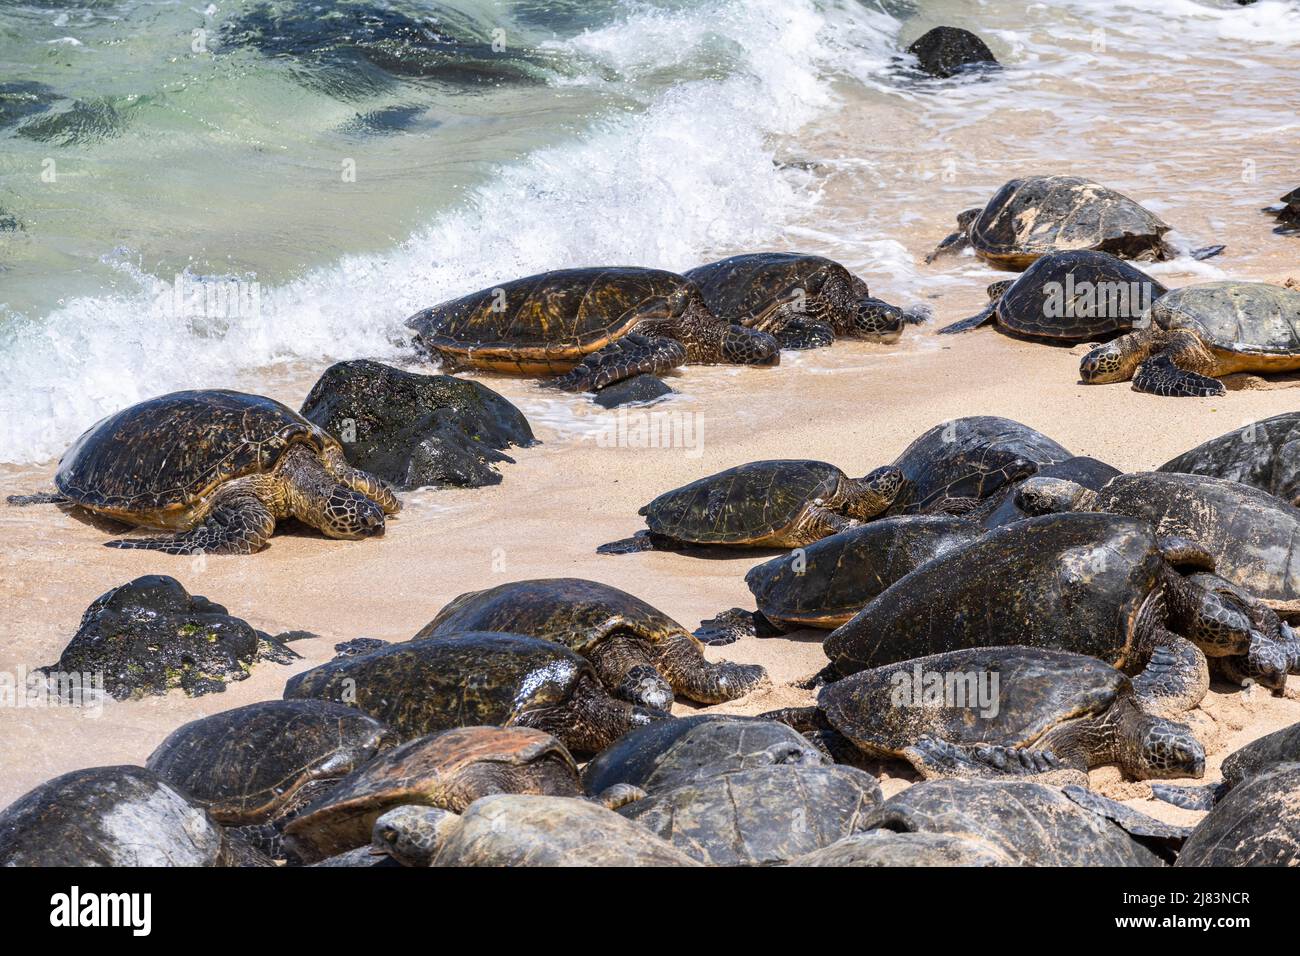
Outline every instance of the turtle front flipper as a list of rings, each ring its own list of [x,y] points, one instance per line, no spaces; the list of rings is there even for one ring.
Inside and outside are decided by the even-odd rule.
[[[1086,767],[1080,761],[1067,761],[1051,750],[1027,747],[1011,747],[983,744],[957,744],[926,734],[902,751],[903,757],[926,779],[969,778],[992,778],[1010,776],[1046,778],[1055,784],[1086,781]]]
[[[616,700],[608,694],[595,675],[581,677],[568,701],[523,712],[513,723],[517,725],[544,731],[557,737],[572,751],[584,753],[598,753],[629,731],[659,720],[670,719],[667,713]]]
[[[1222,382],[1217,379],[1183,367],[1186,359],[1192,352],[1177,346],[1151,354],[1139,367],[1132,379],[1133,390],[1168,397],[1215,397],[1224,395],[1227,391]]]
[[[1185,809],[1207,811],[1212,809],[1227,790],[1226,785],[1220,783],[1195,787],[1188,787],[1163,784],[1151,784],[1151,791],[1154,798]]]
[[[1132,680],[1135,695],[1145,711],[1154,714],[1169,715],[1183,713],[1193,708],[1203,699],[1209,688],[1209,668],[1205,654],[1191,641],[1161,629],[1146,665]]]
[[[929,254],[925,258],[926,264],[931,263],[942,256],[958,253],[970,245],[970,226],[978,215],[984,211],[982,207],[963,211],[957,218],[958,229],[947,237]]]
[[[328,448],[322,457],[326,467],[339,483],[373,500],[380,505],[386,516],[396,515],[401,511],[402,505],[396,494],[388,484],[375,476],[354,467],[347,462],[340,448]]]
[[[772,332],[782,349],[807,350],[831,346],[836,338],[834,330],[828,324],[804,319],[791,319]]]
[[[191,530],[176,534],[149,537],[116,539],[104,543],[109,547],[124,549],[149,549],[177,555],[230,554],[252,554],[265,548],[276,526],[276,517],[258,495],[245,488],[238,488],[236,482],[217,492],[211,509],[203,522]]]
[[[711,705],[737,699],[770,683],[766,670],[761,665],[736,663],[731,661],[711,662],[704,657],[695,641],[685,633],[667,637],[658,643],[655,663],[657,670],[664,675],[675,690],[694,701]]]
[[[954,334],[973,330],[991,322],[995,319],[997,312],[997,303],[992,303],[977,314],[953,323],[938,330],[938,334]]]
[[[660,375],[687,362],[687,347],[675,339],[629,334],[584,357],[581,363],[567,373],[542,382],[541,387],[577,392],[596,391],[615,383],[642,374]]]

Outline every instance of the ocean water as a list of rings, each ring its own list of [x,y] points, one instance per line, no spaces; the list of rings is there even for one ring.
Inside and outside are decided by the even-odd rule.
[[[935,272],[919,261],[957,212],[1015,174],[1082,171],[1126,191],[1167,217],[1190,249],[1296,185],[1298,3],[1266,0],[1246,9],[1224,0],[1062,0],[1052,3],[928,0],[322,0],[308,3],[283,0],[8,0],[0,5],[0,463],[47,462],[96,419],[138,399],[193,385],[256,388],[280,370],[363,356],[397,361],[412,357],[403,319],[429,304],[537,270],[612,262],[681,269],[744,249],[798,249],[836,256],[893,298],[910,301],[989,277],[972,259]],[[901,51],[922,31],[943,22],[981,32],[1007,69],[987,77],[922,84],[908,73]]]

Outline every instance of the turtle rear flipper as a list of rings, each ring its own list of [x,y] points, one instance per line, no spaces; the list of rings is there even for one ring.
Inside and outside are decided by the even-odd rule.
[[[595,551],[600,554],[608,554],[621,555],[655,550],[668,551],[681,551],[688,550],[671,539],[643,530],[627,538],[617,540],[598,546]]]
[[[41,492],[27,495],[13,495],[7,496],[6,500],[9,505],[21,507],[40,504],[62,504],[71,502],[66,496],[56,492]]]
[[[588,355],[572,371],[540,383],[542,387],[577,392],[597,391],[605,387],[640,374],[660,375],[687,362],[687,347],[675,339],[630,334]]]
[[[220,495],[203,523],[188,531],[170,535],[112,540],[105,543],[108,547],[123,549],[145,549],[180,555],[221,554],[252,554],[264,548],[274,531],[276,519],[272,511],[253,493],[236,489],[231,485],[228,492]]]
[[[1176,356],[1166,351],[1151,356],[1142,363],[1133,376],[1132,385],[1134,390],[1167,397],[1217,397],[1226,394],[1226,389],[1222,382],[1214,378],[1181,368],[1176,362]]]
[[[1185,809],[1208,811],[1212,809],[1229,788],[1223,783],[1190,787],[1152,783],[1151,788],[1152,796],[1157,799]]]
[[[1086,781],[1086,769],[1082,766],[1070,766],[1051,750],[1026,747],[1018,748],[981,744],[961,745],[927,735],[902,750],[903,757],[926,779],[965,778],[983,778],[1013,776],[1047,777],[1056,783],[1064,779]]]
[[[954,334],[969,331],[980,327],[994,320],[997,312],[997,303],[993,302],[978,314],[955,322],[938,330],[938,334]]]
[[[695,638],[705,645],[717,646],[733,643],[741,637],[767,637],[785,634],[786,630],[773,623],[759,611],[748,611],[737,607],[721,612],[713,618],[704,620],[694,632]]]

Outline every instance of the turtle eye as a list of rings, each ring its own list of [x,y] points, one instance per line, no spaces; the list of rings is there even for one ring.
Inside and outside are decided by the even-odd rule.
[[[398,841],[398,834],[396,829],[392,827],[384,827],[380,832],[380,838],[386,843],[390,845],[396,845]]]

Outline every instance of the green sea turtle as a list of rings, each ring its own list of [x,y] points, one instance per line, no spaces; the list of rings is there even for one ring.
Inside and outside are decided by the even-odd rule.
[[[762,666],[708,661],[702,653],[700,642],[676,622],[657,609],[622,590],[597,582],[572,577],[513,582],[458,596],[414,636],[413,640],[454,635],[467,631],[491,631],[523,634],[558,642],[589,660],[603,684],[616,697],[659,710],[668,710],[677,692],[697,702],[713,704],[739,698],[768,681]]]
[[[791,727],[773,721],[732,715],[704,714],[658,722],[629,732],[590,760],[583,769],[582,781],[589,792],[599,793],[620,785],[656,792],[724,773],[776,765],[815,766],[830,763],[824,753]]]
[[[964,332],[994,321],[1000,331],[1018,337],[1055,343],[1096,342],[1130,330],[1152,302],[1167,291],[1165,287],[1131,265],[1107,253],[1084,249],[1053,252],[1038,259],[1013,281],[995,283],[989,287],[990,304],[978,314],[940,329],[940,334]]]
[[[1282,763],[1269,770],[1251,776],[1234,788],[1197,826],[1187,840],[1178,858],[1176,866],[1300,866],[1300,804],[1295,797],[1300,790],[1300,763]]]
[[[1140,699],[1187,699],[1208,680],[1206,653],[1269,686],[1278,687],[1285,681],[1285,657],[1280,650],[1277,617],[1259,603],[1216,587],[1221,578],[1190,579],[1185,573],[1213,570],[1211,553],[1184,539],[1158,536],[1147,521],[1109,514],[1057,514],[1015,522],[939,557],[902,578],[827,637],[822,647],[839,675],[968,647],[1023,646],[1071,651],[1097,658],[1132,676]]]
[[[283,823],[339,780],[396,743],[396,735],[378,721],[346,705],[313,700],[274,700],[255,703],[189,722],[171,733],[148,758],[146,767],[205,807],[216,822],[228,827],[250,827],[250,841],[272,855],[278,855],[278,838]]]
[[[643,825],[690,856],[707,864],[725,866],[774,864],[787,861],[830,844],[864,828],[860,823],[881,800],[880,786],[874,777],[853,767],[835,765],[823,766],[775,765],[709,776],[666,790],[660,790],[621,808],[618,813]]]
[[[772,336],[711,313],[695,284],[675,273],[645,268],[613,267],[558,270],[518,279],[425,309],[407,320],[419,343],[449,369],[464,367],[526,375],[558,376],[545,381],[546,386],[573,391],[593,391],[640,373],[659,374],[684,363],[770,365],[779,363],[779,345]]]
[[[1086,783],[1087,768],[1113,762],[1134,779],[1203,776],[1205,751],[1188,726],[1145,711],[1156,694],[1161,714],[1192,709],[1206,693],[1209,680],[1169,684],[1159,665],[1140,693],[1127,675],[1093,657],[1034,646],[964,648],[864,670],[820,688],[816,707],[786,709],[763,715],[809,731],[828,726],[869,756],[905,760],[926,779],[1040,774],[1053,783],[1066,779]]]
[[[417,640],[385,646],[364,654],[338,658],[291,678],[283,692],[286,699],[325,699],[348,703],[386,723],[406,740],[455,727],[479,725],[529,727],[551,733],[571,750],[596,753],[632,728],[666,717],[662,712],[637,707],[609,697],[589,662],[556,642],[512,634],[470,632],[451,637]]]
[[[1080,362],[1080,375],[1085,384],[1103,384],[1132,380],[1134,390],[1163,396],[1211,397],[1225,394],[1225,387],[1218,377],[1241,372],[1262,373],[1300,370],[1300,290],[1256,282],[1222,281],[1186,286],[1165,294],[1154,302],[1138,323],[1138,329],[1088,352]]]
[[[888,508],[886,514],[921,513],[959,514],[977,520],[996,504],[996,496],[1008,486],[1039,471],[1042,467],[1072,458],[1070,451],[1037,430],[1015,421],[995,416],[973,416],[954,419],[932,427],[911,443],[893,463],[904,476],[903,486]]]
[[[684,545],[724,545],[733,547],[786,548],[805,545],[879,515],[892,504],[902,485],[902,476],[897,468],[882,467],[859,479],[851,479],[833,464],[808,460],[770,460],[745,463],[662,494],[640,509],[649,530],[597,548],[599,553],[620,554],[657,548],[671,550]]]
[[[1285,195],[1279,200],[1283,205],[1279,207],[1266,207],[1263,211],[1274,215],[1280,224],[1273,231],[1283,235],[1300,233],[1300,186]]]
[[[373,832],[374,848],[409,866],[460,867],[633,867],[699,866],[697,861],[639,825],[595,803],[566,797],[499,794],[476,800],[461,816],[433,807],[404,806],[388,812],[377,820]]]
[[[1161,858],[1116,822],[1075,801],[1058,788],[1024,780],[925,780],[901,791],[867,814],[861,825],[862,830],[884,829],[899,833],[945,834],[982,841],[1009,856],[1016,866],[1160,866]]]
[[[683,276],[696,284],[712,313],[729,317],[743,325],[771,333],[784,348],[800,349],[827,346],[840,336],[889,343],[897,340],[907,322],[916,320],[912,314],[870,296],[867,283],[835,261],[819,256],[794,253],[750,253],[731,257],[687,271]]]
[[[1195,541],[1214,556],[1215,573],[1280,610],[1300,611],[1300,555],[1293,544],[1300,538],[1300,509],[1258,488],[1221,478],[1170,472],[1145,472],[1119,475],[1095,492],[1064,479],[1037,476],[1024,482],[1016,493],[1019,506],[1028,513],[1097,512],[1140,518],[1152,523],[1158,535],[1178,536]]]
[[[1161,465],[1156,471],[1204,475],[1231,480],[1259,488],[1293,505],[1300,506],[1300,413],[1284,413],[1233,430],[1201,444]]]
[[[107,541],[110,547],[151,549],[173,554],[249,554],[265,547],[279,520],[295,517],[333,538],[356,539],[384,533],[385,516],[400,512],[401,504],[385,483],[348,465],[338,443],[324,431],[280,403],[264,397],[229,390],[214,389],[176,392],[142,402],[108,417],[86,431],[63,455],[54,479],[59,494],[9,498],[11,504],[66,501],[104,516],[139,526],[176,532],[162,536]]]
[[[744,578],[758,606],[754,613],[736,607],[704,622],[695,635],[708,644],[728,643],[746,635],[770,635],[803,628],[833,629],[845,623],[893,582],[940,554],[980,537],[982,528],[965,519],[944,515],[904,515],[873,521],[863,526],[840,532],[751,568]]]
[[[74,771],[55,778],[30,791],[0,812],[0,866],[80,867],[93,866],[219,866],[236,864],[230,839],[202,807],[147,769],[130,766],[109,766]]]
[[[1267,771],[1286,763],[1300,763],[1300,723],[1296,723],[1259,738],[1230,754],[1222,763],[1220,769],[1222,779],[1220,783],[1201,787],[1180,787],[1172,785],[1152,785],[1152,792],[1155,797],[1181,807],[1200,810],[1209,810],[1229,792],[1251,776]]]
[[[957,217],[958,231],[946,238],[928,257],[927,262],[969,246],[983,259],[1001,268],[1023,270],[1039,258],[1053,252],[1084,249],[1108,253],[1121,258],[1152,261],[1174,258],[1175,252],[1163,238],[1170,228],[1163,220],[1124,195],[1092,181],[1075,176],[1032,176],[1011,180],[1001,187],[984,207],[966,210]],[[1193,252],[1197,258],[1207,258],[1222,250],[1222,245]]]
[[[462,814],[478,798],[495,793],[523,793],[577,797],[582,795],[576,764],[567,749],[552,735],[525,727],[492,727],[475,726],[457,728],[409,741],[355,770],[291,820],[285,828],[286,839],[303,860],[314,861],[369,843],[375,821],[391,808],[406,805],[432,806]]]

